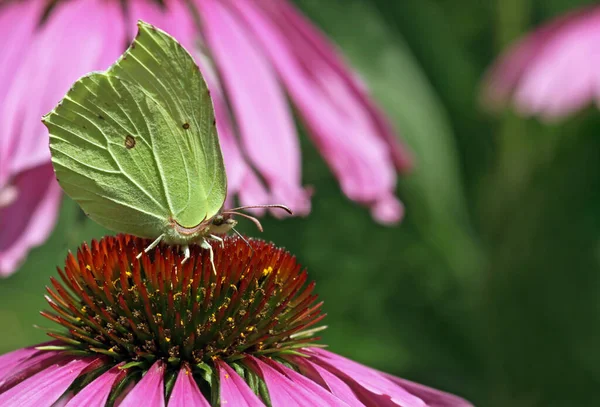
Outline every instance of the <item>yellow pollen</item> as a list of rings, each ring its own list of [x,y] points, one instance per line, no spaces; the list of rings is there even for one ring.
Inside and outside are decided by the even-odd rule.
[[[171,338],[169,337],[165,337],[165,341],[168,342],[172,341],[171,340]]]
[[[91,271],[91,266],[90,265],[86,265],[86,269]]]
[[[132,277],[132,272],[128,271],[125,273],[127,277]]]
[[[214,323],[215,321],[216,323],[216,318],[215,314],[212,314],[209,319],[209,321]]]
[[[227,321],[231,323],[235,320],[231,317],[228,317],[227,320]]]
[[[227,374],[225,374],[225,378],[228,379],[231,377]]]
[[[273,270],[273,269],[270,265],[269,267],[263,270],[262,275],[264,276],[268,276]]]

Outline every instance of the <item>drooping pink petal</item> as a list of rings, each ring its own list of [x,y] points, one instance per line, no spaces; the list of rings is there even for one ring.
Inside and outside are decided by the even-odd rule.
[[[364,405],[358,398],[349,385],[341,379],[326,369],[312,362],[308,359],[302,357],[294,358],[294,362],[299,366],[302,373],[314,381],[329,389],[333,394],[351,406],[362,406]]]
[[[73,397],[65,403],[65,407],[78,407],[82,406],[91,407],[104,407],[114,384],[126,375],[126,371],[119,369],[123,364],[121,363],[108,370],[83,388]]]
[[[600,7],[587,7],[562,16],[542,26],[509,48],[494,64],[486,75],[483,93],[484,103],[493,108],[501,106],[512,96],[519,112],[525,115],[538,115],[545,119],[557,119],[568,115],[594,100],[600,100],[600,76],[595,68],[600,62],[600,57],[595,51],[600,43]]]
[[[50,407],[58,400],[78,376],[82,370],[94,361],[90,359],[75,359],[67,363],[52,365],[34,375],[15,386],[0,394],[0,405],[5,406],[34,407]]]
[[[11,204],[5,207],[0,207],[0,276],[7,276],[15,271],[30,249],[43,243],[50,234],[56,222],[61,198],[61,189],[56,181],[51,164],[49,163],[21,172],[13,180],[13,185],[18,194]]]
[[[229,366],[223,361],[217,360],[216,364],[219,371],[220,399],[222,406],[251,407],[264,407],[264,404],[239,375]]]
[[[268,184],[273,202],[283,202],[299,214],[308,213],[309,205],[307,193],[301,188],[300,154],[299,143],[291,113],[284,93],[270,64],[254,39],[252,35],[221,1],[209,0],[196,1],[202,19],[205,37],[210,47],[217,67],[223,78],[223,85],[227,92],[238,125],[243,147],[252,165],[257,169]]]
[[[339,398],[312,380],[291,369],[280,363],[274,362],[267,358],[261,359],[254,359],[257,363],[260,362],[261,369],[264,375],[266,369],[269,371],[268,375],[272,377],[280,377],[276,374],[281,374],[289,380],[282,380],[286,387],[291,385],[290,389],[293,393],[296,389],[300,393],[310,394],[306,400],[313,404],[309,405],[337,406],[340,407],[358,406],[362,405],[361,403],[355,404],[347,404],[344,400]],[[268,382],[266,386],[270,389]]]
[[[137,407],[142,405],[146,407],[165,407],[164,392],[164,381],[165,367],[162,361],[157,361],[152,366],[145,374],[142,378],[125,397],[119,405],[121,407]]]
[[[225,2],[249,26],[273,65],[277,70],[289,93],[310,130],[310,134],[340,182],[344,193],[353,200],[372,205],[394,193],[396,179],[394,163],[387,141],[379,136],[378,130],[372,118],[347,84],[329,64],[313,48],[304,43],[304,47],[300,48],[297,43],[290,43],[285,28],[269,18],[254,2],[243,2],[227,1]]]
[[[41,18],[45,1],[41,0],[34,0],[30,1],[5,2],[0,10],[0,38],[4,38],[0,44],[0,107],[5,104],[4,100],[12,83],[12,78],[22,65],[24,55],[29,49],[35,29]],[[14,138],[19,135],[15,133],[0,134],[0,191],[7,182],[9,177],[9,156],[19,141]]]
[[[205,398],[200,391],[196,382],[193,377],[192,371],[187,366],[183,366],[180,370],[168,402],[168,407],[211,407],[210,403]]]
[[[0,190],[13,189],[13,196],[9,205],[0,209],[0,275],[8,275],[15,271],[30,249],[42,243],[49,235],[54,226],[60,201],[60,190],[55,180],[50,163],[47,130],[41,122],[41,117],[52,109],[64,95],[75,80],[92,70],[106,69],[120,54],[123,49],[125,39],[119,3],[100,0],[76,0],[56,3],[44,24],[31,33],[31,25],[39,21],[40,13],[48,2],[33,0],[31,8],[15,9],[5,5],[0,9],[0,19],[8,18],[7,23],[0,29],[21,33],[27,44],[16,38],[15,44],[23,48],[17,52],[8,52],[12,61],[0,69],[4,76],[0,77],[0,138],[2,145],[0,149],[1,173]],[[11,19],[12,12],[27,12],[27,16]],[[16,70],[14,58],[21,62]],[[26,28],[20,26],[22,20]]]
[[[457,396],[438,390],[413,382],[390,375],[385,373],[381,373],[390,380],[400,386],[406,389],[426,402],[428,407],[474,407],[471,403]]]
[[[383,399],[389,398],[391,402],[399,406],[408,407],[426,407],[427,405],[423,400],[390,380],[376,370],[360,364],[351,360],[322,349],[316,348],[311,348],[310,353],[315,355],[313,362],[319,364],[323,367],[339,377],[344,379],[351,387],[355,384],[375,395],[383,396]]]
[[[101,0],[74,0],[67,3],[61,2],[56,3],[45,24],[37,30],[22,59],[20,67],[10,79],[10,84],[0,109],[0,138],[7,137],[17,142],[11,150],[9,168],[11,175],[37,166],[50,160],[47,131],[41,122],[41,117],[55,107],[75,80],[93,70],[105,69],[116,60],[123,50],[125,40],[120,5],[116,2],[108,2]],[[115,22],[107,25],[107,21]]]
[[[323,33],[315,26],[298,10],[286,0],[276,2],[261,0],[257,2],[264,11],[270,14],[272,20],[279,22],[280,29],[285,29],[286,37],[294,47],[298,46],[316,53],[326,64],[338,74],[372,119],[378,131],[378,135],[387,142],[396,167],[401,172],[409,170],[413,164],[413,160],[407,148],[402,144],[393,128],[381,110],[373,101],[368,94],[368,89],[338,51]]]

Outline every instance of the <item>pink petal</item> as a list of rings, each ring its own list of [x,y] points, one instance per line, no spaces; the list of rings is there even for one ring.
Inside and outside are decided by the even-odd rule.
[[[14,386],[23,380],[43,370],[54,363],[62,361],[60,353],[51,351],[37,351],[32,354],[25,352],[21,353],[18,351],[4,355],[7,357],[6,364],[2,368],[2,374],[0,377],[0,391]],[[30,354],[21,360],[19,355],[23,356]],[[32,348],[24,348],[28,350]]]
[[[287,377],[291,382],[287,380],[283,380],[286,386],[291,385],[290,391],[305,392],[312,405],[348,407],[347,403],[315,382],[282,364],[274,362],[267,358],[261,359],[253,359],[257,362],[263,362],[259,365],[264,375],[266,369],[270,371],[269,376],[275,376],[280,373]],[[357,404],[349,404],[353,406],[359,406],[363,404],[359,403]],[[267,387],[270,388],[267,382]]]
[[[283,91],[268,61],[253,40],[253,36],[227,8],[220,1],[205,0],[196,2],[203,20],[205,35],[223,79],[239,128],[242,144],[252,164],[263,176],[270,188],[273,202],[284,203],[300,214],[308,212],[308,198],[306,193],[300,186],[300,150],[293,120]]]
[[[59,2],[55,5],[46,22],[36,33],[32,42],[27,46],[28,52],[23,56],[20,68],[10,80],[11,84],[0,109],[0,134],[2,138],[7,137],[17,142],[10,154],[10,172],[14,174],[50,161],[47,130],[40,121],[41,117],[52,109],[64,95],[76,79],[93,70],[106,69],[122,52],[125,38],[123,29],[121,8],[117,2],[108,2],[101,0],[75,0],[67,3]],[[112,20],[115,24],[106,24]]]
[[[10,2],[3,4],[0,10],[0,37],[4,39],[0,44],[0,106],[4,106],[4,100],[12,83],[12,79],[22,64],[23,58],[29,48],[36,27],[40,20],[45,1],[41,0],[31,0],[33,1]],[[6,134],[0,132],[0,191],[7,181],[9,176],[9,158],[17,143],[17,134],[12,133]]]
[[[61,397],[71,384],[78,376],[82,370],[86,368],[92,361],[88,359],[76,359],[62,365],[56,364],[45,369],[8,390],[0,395],[0,405],[4,406],[35,407],[49,407]]]
[[[0,356],[0,387],[3,382],[3,378],[8,374],[13,371],[14,368],[27,359],[40,352],[39,350],[35,349],[35,347],[29,347],[16,350],[12,352]]]
[[[319,348],[311,348],[310,352],[315,354],[314,362],[319,364],[334,374],[345,379],[348,384],[354,383],[373,394],[389,397],[394,404],[405,407],[427,407],[426,403],[420,398],[389,380],[382,374],[376,370],[360,364],[351,360]]]
[[[193,377],[192,371],[187,367],[183,366],[180,370],[168,403],[168,407],[210,407],[211,405],[205,398],[200,391],[196,382]]]
[[[394,192],[396,180],[393,161],[387,143],[378,135],[378,131],[372,119],[344,81],[313,48],[306,46],[300,49],[297,45],[289,43],[286,31],[257,8],[256,3],[229,1],[225,2],[241,16],[255,34],[257,39],[275,67],[311,131],[317,145],[341,183],[342,189],[350,198],[364,203],[371,204]]]
[[[122,363],[110,369],[97,378],[82,389],[64,405],[67,407],[77,407],[81,406],[92,407],[103,407],[108,399],[113,386],[117,381],[121,379],[126,375],[126,371],[120,369]]]
[[[406,147],[402,145],[396,133],[387,119],[377,105],[373,102],[368,94],[368,89],[338,51],[323,33],[315,26],[298,10],[289,2],[285,0],[274,2],[262,0],[256,3],[261,5],[264,10],[269,13],[274,21],[280,21],[279,27],[284,30],[289,41],[315,52],[327,65],[337,73],[373,120],[378,130],[378,134],[387,142],[396,166],[399,171],[406,171],[411,168],[413,159]]]
[[[264,407],[264,404],[239,375],[223,361],[218,360],[216,363],[219,372],[220,394],[221,406],[250,407]]]
[[[302,373],[314,381],[320,383],[327,388],[336,396],[351,406],[362,406],[364,405],[358,398],[349,385],[341,379],[329,371],[305,358],[298,357],[293,360],[299,365]]]
[[[165,407],[164,392],[164,380],[165,368],[163,362],[157,360],[142,378],[125,397],[119,406],[120,407],[137,407],[142,405],[146,407]]]
[[[554,119],[561,118],[579,109],[600,95],[600,78],[595,69],[600,60],[596,50],[600,41],[600,8],[587,7],[560,17],[544,25],[515,44],[497,60],[486,75],[484,91],[484,102],[493,107],[503,104],[513,94],[518,111],[526,115],[539,115],[546,119]]]
[[[413,382],[383,373],[382,374],[393,382],[414,394],[426,402],[428,407],[474,407],[471,403],[457,396],[441,391]]]
[[[404,215],[404,205],[395,197],[391,195],[390,196],[384,197],[377,201],[372,207],[371,212],[374,219],[381,224],[393,225],[402,219]]]
[[[43,243],[49,236],[56,222],[61,196],[61,191],[56,181],[52,167],[49,163],[25,171],[17,175],[13,181],[18,194],[15,200],[8,207],[0,207],[0,275],[6,276],[12,274],[18,267],[30,249]]]

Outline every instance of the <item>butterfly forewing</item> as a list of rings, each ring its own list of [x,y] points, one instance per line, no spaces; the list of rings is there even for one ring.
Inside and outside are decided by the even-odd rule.
[[[217,213],[226,198],[226,178],[214,121],[214,112],[206,84],[190,55],[172,37],[140,21],[138,37],[117,63],[104,73],[94,73],[80,79],[63,100],[44,120],[50,131],[50,144],[55,171],[62,187],[94,219],[108,228],[145,237],[158,237],[173,219],[183,226],[192,227]]]

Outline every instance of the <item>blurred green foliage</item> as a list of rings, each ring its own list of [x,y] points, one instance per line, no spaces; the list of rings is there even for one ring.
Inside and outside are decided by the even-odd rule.
[[[388,228],[374,224],[367,211],[342,197],[336,182],[310,142],[303,138],[305,183],[315,187],[313,211],[307,219],[266,220],[264,237],[290,249],[309,270],[326,305],[328,329],[322,337],[332,350],[379,369],[465,396],[479,406],[597,406],[600,377],[600,135],[600,113],[591,108],[560,124],[547,126],[506,113],[498,117],[485,114],[478,105],[478,89],[483,72],[501,49],[540,22],[591,1],[565,0],[401,0],[299,0],[295,2],[337,43],[364,78],[415,154],[417,165],[413,173],[401,179],[399,193],[407,207],[407,217],[400,227]],[[58,226],[45,246],[34,250],[20,272],[0,283],[0,323],[5,329],[0,342],[0,353],[44,340],[44,333],[31,325],[49,325],[36,312],[44,307],[43,288],[68,251],[84,241],[108,232],[84,219],[74,203],[65,198]],[[243,230],[252,235],[257,233],[247,224]]]

